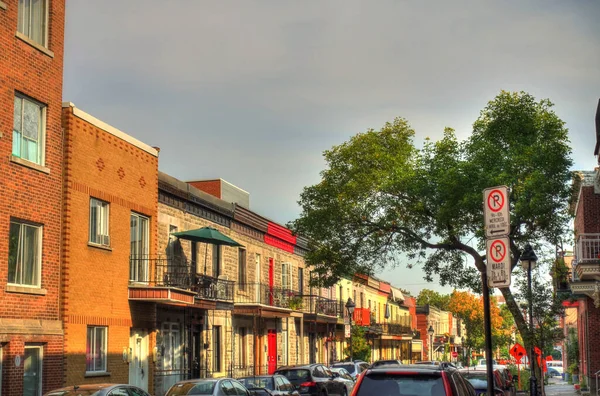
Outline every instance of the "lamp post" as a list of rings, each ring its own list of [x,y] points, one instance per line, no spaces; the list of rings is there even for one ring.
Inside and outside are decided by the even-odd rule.
[[[353,362],[353,358],[352,339],[352,319],[355,308],[355,304],[351,298],[349,297],[345,305],[345,307],[347,311],[349,316],[350,336],[349,348],[350,350],[350,361]]]
[[[531,373],[530,382],[530,396],[537,396],[537,380],[535,374],[535,361],[534,338],[533,315],[532,277],[531,272],[537,261],[537,257],[530,244],[527,244],[520,258],[523,269],[527,271],[527,276],[529,312],[529,324],[531,337],[530,366]]]
[[[430,356],[430,361],[433,361],[433,336],[435,332],[432,326],[431,324],[427,332],[430,338],[429,352]]]

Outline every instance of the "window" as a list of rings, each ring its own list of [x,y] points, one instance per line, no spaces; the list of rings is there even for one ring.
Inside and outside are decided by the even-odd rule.
[[[212,259],[213,273],[213,277],[218,278],[221,273],[221,247],[218,245],[211,245],[213,246],[212,251]]]
[[[39,165],[43,165],[44,161],[44,134],[45,128],[44,124],[45,114],[45,106],[25,97],[17,95],[14,99],[13,141],[12,146],[12,155]]]
[[[239,290],[246,291],[247,275],[246,268],[247,270],[246,254],[246,250],[239,247],[238,252],[238,278]]]
[[[99,200],[95,198],[91,198],[90,201],[89,242],[95,244],[106,246],[110,246],[109,227],[109,203]]]
[[[241,367],[246,367],[247,361],[247,329],[244,327],[240,327],[238,332],[239,336],[239,360]]]
[[[291,267],[289,263],[282,263],[282,288],[285,289],[289,290],[291,288],[290,275],[290,267]]]
[[[178,370],[181,368],[182,356],[182,345],[179,326],[177,323],[163,323],[163,342],[164,350],[162,358],[163,358],[163,370]]]
[[[87,328],[86,360],[86,372],[106,372],[107,368],[106,364],[107,362],[107,327],[100,327],[92,326]]]
[[[42,381],[42,365],[43,353],[42,346],[36,345],[27,345],[26,343],[25,347],[23,361],[24,374],[23,381],[23,396],[37,396],[41,395]]]
[[[10,221],[9,242],[8,279],[8,283],[27,286],[40,287],[41,269],[41,257],[42,227],[16,221]]]
[[[213,372],[221,372],[221,326],[213,326],[213,335],[212,339],[213,343]]]
[[[304,282],[303,275],[303,268],[298,268],[298,291],[300,295],[303,295],[303,286]]]
[[[149,221],[147,217],[140,215],[136,213],[132,213],[130,219],[130,254],[131,258],[130,263],[130,281],[134,281],[143,282],[147,281],[148,273],[148,265],[146,259],[149,253],[149,241],[148,237]]]
[[[47,0],[19,0],[18,7],[18,31],[33,41],[47,48],[47,25],[48,19],[47,4]]]
[[[283,356],[283,360],[282,364],[287,366],[289,361],[289,338],[287,329],[283,331],[282,332],[282,336]]]

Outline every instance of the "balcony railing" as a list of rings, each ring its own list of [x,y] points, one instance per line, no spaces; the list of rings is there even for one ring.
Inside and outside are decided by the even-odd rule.
[[[401,335],[412,334],[411,321],[411,316],[400,316],[393,320],[391,318],[389,323],[382,323],[382,330],[384,334],[395,335]]]
[[[306,295],[302,296],[303,304],[300,310],[304,312],[335,317],[338,316],[339,310],[338,312],[339,306],[338,301],[314,295]]]
[[[370,320],[371,316],[370,313],[370,309],[366,308],[355,308],[353,315],[353,320],[356,325],[363,326],[370,326]]]
[[[135,282],[137,283],[146,284],[151,287],[167,287],[193,291],[197,293],[197,297],[201,299],[212,300],[233,301],[234,282],[229,280],[196,273],[196,262],[182,258],[176,258],[164,256],[132,256],[130,259],[130,268],[145,268],[150,275],[150,281]]]
[[[257,304],[282,308],[297,309],[302,306],[303,302],[302,297],[297,295],[297,293],[290,289],[286,289],[265,284],[259,283],[237,283],[235,289],[235,295],[234,302],[237,304]]]
[[[576,249],[576,260],[579,264],[592,262],[596,262],[600,261],[600,234],[581,234],[577,236]]]

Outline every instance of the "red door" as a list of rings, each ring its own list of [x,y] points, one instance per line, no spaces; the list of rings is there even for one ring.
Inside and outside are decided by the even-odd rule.
[[[273,306],[273,300],[274,274],[274,267],[273,258],[269,258],[269,305]]]
[[[277,339],[276,330],[272,329],[268,329],[268,350],[267,354],[268,366],[268,374],[271,375],[275,372],[277,365],[277,360],[276,362],[277,354]]]

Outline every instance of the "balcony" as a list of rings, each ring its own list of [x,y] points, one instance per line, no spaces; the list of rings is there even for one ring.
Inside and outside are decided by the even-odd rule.
[[[580,281],[584,282],[589,281],[600,281],[600,234],[581,234],[577,236],[576,247],[576,252],[575,259],[573,262],[573,269],[574,281]]]
[[[355,325],[364,326],[370,326],[371,324],[371,320],[370,322],[371,316],[370,309],[366,308],[355,308],[353,315],[353,320]]]
[[[130,258],[130,266],[133,272],[149,273],[149,280],[130,281],[129,288],[129,300],[147,301],[193,305],[208,309],[232,309],[234,282],[228,280],[195,273],[196,263],[183,258],[163,257],[136,256]]]
[[[390,335],[394,335],[398,336],[407,335],[412,338],[412,334],[411,321],[409,316],[402,316],[396,320],[391,323],[385,323],[381,325],[383,334]]]
[[[321,323],[337,323],[338,317],[339,315],[343,315],[343,311],[339,312],[340,306],[338,301],[315,295],[306,295],[302,296],[302,306],[298,309],[305,314],[303,318],[307,321],[313,321]]]

